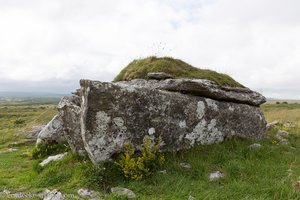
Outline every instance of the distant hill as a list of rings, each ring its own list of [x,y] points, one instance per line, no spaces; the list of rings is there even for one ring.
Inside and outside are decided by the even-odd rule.
[[[57,104],[63,96],[68,96],[71,94],[62,94],[52,93],[34,92],[0,92],[0,104],[1,106],[12,105],[27,105],[46,104]]]
[[[281,102],[294,103],[300,103],[300,100],[290,99],[281,99],[271,98],[267,98],[267,102],[265,103],[270,103],[270,104],[278,102],[283,103]]]
[[[16,92],[4,91],[0,91],[0,97],[57,97],[68,96],[71,94],[62,94],[54,93],[38,92]]]

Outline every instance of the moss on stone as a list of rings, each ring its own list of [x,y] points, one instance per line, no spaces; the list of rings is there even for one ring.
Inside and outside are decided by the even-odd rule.
[[[147,74],[150,72],[164,72],[170,74],[175,78],[186,78],[205,79],[213,81],[220,85],[236,87],[245,87],[226,74],[218,73],[214,71],[206,69],[202,69],[194,67],[187,63],[181,60],[168,57],[158,57],[152,56],[142,59],[134,60],[130,63],[116,76],[114,80],[115,82],[120,81],[126,81],[134,79],[148,79]]]

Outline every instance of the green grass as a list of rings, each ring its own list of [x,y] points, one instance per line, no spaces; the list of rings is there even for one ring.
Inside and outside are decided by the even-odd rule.
[[[78,189],[85,187],[100,191],[106,199],[118,199],[106,192],[113,186],[122,186],[133,190],[139,199],[188,199],[189,195],[199,199],[227,199],[232,200],[249,199],[300,199],[300,189],[293,187],[294,182],[300,180],[300,131],[298,127],[287,129],[293,134],[289,137],[290,145],[280,145],[274,136],[278,127],[268,132],[270,138],[262,141],[245,140],[234,138],[219,144],[195,147],[189,150],[165,154],[166,162],[162,169],[167,171],[167,175],[156,172],[142,181],[132,181],[126,180],[121,176],[119,171],[113,163],[105,163],[95,167],[89,160],[80,158],[70,153],[60,161],[51,163],[43,168],[37,167],[39,160],[33,160],[27,153],[35,147],[33,143],[17,146],[17,152],[5,152],[10,144],[16,141],[21,142],[24,138],[17,138],[12,135],[21,130],[30,130],[31,125],[43,124],[50,120],[56,111],[53,105],[42,109],[38,104],[31,106],[7,106],[7,108],[0,107],[1,122],[0,137],[0,189],[7,189],[12,191],[37,192],[46,189],[58,189],[67,194],[76,194]],[[280,111],[284,111],[294,122],[299,123],[298,114],[294,111],[299,109],[297,105],[285,107],[273,104],[263,106],[262,108],[268,121],[274,118],[280,119],[281,115]],[[218,181],[210,182],[208,177],[211,172],[217,170],[223,172],[226,176]],[[264,147],[256,150],[249,149],[249,145],[258,142]],[[178,164],[182,162],[191,163],[192,169],[182,169]],[[19,118],[25,119],[25,124],[15,125],[13,121]]]
[[[160,58],[152,56],[153,57],[148,57],[143,59],[135,60],[130,63],[115,77],[114,81],[130,80],[139,78],[142,79],[148,79],[146,75],[150,72],[164,72],[172,75],[176,78],[188,78],[205,79],[213,81],[220,85],[232,86],[237,87],[244,87],[229,76],[225,74],[218,73],[214,71],[206,69],[202,69],[194,67],[186,63],[181,60],[168,57],[162,57]]]

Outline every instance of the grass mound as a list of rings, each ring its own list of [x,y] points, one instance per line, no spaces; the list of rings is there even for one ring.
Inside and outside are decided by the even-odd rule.
[[[142,59],[134,60],[130,63],[116,76],[114,80],[115,82],[119,81],[130,80],[139,78],[140,79],[148,79],[147,74],[150,72],[164,72],[172,75],[176,78],[188,78],[205,79],[213,81],[220,85],[236,87],[244,87],[228,75],[216,72],[211,70],[205,69],[200,69],[192,66],[185,62],[181,60],[168,57],[158,57],[152,56]]]

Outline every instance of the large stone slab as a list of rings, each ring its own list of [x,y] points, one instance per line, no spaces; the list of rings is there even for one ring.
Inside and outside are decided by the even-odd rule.
[[[134,80],[117,82],[120,84],[124,84],[155,89],[159,89],[163,90],[179,92],[186,94],[190,94],[203,97],[207,97],[212,99],[230,102],[242,103],[251,105],[258,106],[266,101],[265,97],[258,93],[247,88],[221,86],[212,81],[201,79],[178,79],[156,80],[152,80],[136,79]]]
[[[74,96],[70,96],[64,97],[62,98],[58,105],[59,115],[62,121],[63,129],[63,133],[69,145],[73,152],[75,152],[82,156],[86,156],[86,153],[82,139],[81,132],[80,118],[81,114],[81,109],[80,104],[81,98],[76,95],[72,95]]]
[[[154,140],[160,136],[163,140],[161,150],[166,151],[172,151],[182,149],[189,148],[197,144],[208,144],[220,142],[228,137],[237,136],[245,138],[254,138],[259,139],[263,138],[266,127],[266,123],[263,114],[258,107],[245,104],[221,101],[217,101],[209,98],[175,92],[160,90],[155,87],[142,87],[125,83],[105,83],[96,81],[80,80],[82,97],[81,108],[81,133],[84,146],[91,160],[95,163],[108,159],[114,154],[122,151],[125,143],[132,142],[137,148],[141,148],[144,137],[147,135]]]

